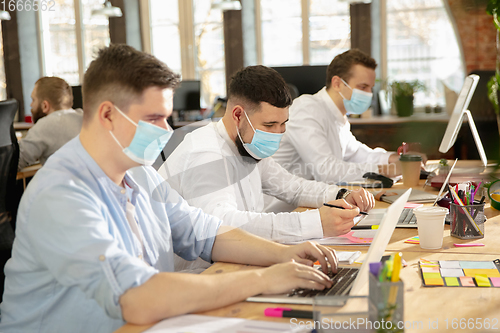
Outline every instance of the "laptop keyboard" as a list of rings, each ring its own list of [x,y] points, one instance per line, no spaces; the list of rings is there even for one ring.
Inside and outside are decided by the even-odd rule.
[[[416,227],[416,217],[413,212],[413,209],[411,208],[404,208],[399,218],[397,225],[411,225]]]
[[[327,288],[323,290],[303,289],[296,289],[291,292],[286,296],[291,297],[304,297],[327,296],[341,295],[345,294],[344,291],[348,290],[352,285],[359,271],[359,268],[353,268],[339,267],[337,273],[335,274],[331,272],[327,274],[332,280],[333,284],[331,288]]]

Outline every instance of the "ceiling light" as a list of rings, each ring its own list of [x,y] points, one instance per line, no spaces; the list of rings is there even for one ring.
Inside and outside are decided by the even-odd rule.
[[[241,5],[240,1],[236,0],[221,0],[214,2],[211,9],[228,10],[241,10]]]
[[[8,11],[0,10],[0,20],[11,20],[11,17],[9,12]]]
[[[92,15],[102,15],[108,17],[122,17],[122,12],[120,8],[112,6],[111,2],[109,1],[105,1],[105,2],[101,8],[92,10]]]

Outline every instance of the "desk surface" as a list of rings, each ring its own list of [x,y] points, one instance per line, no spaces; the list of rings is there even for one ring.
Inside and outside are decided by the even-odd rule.
[[[17,130],[28,130],[34,125],[33,123],[19,122],[14,122],[13,125],[14,129]]]
[[[409,266],[402,270],[401,277],[405,284],[405,322],[415,322],[415,327],[406,329],[406,332],[439,332],[456,331],[452,326],[453,322],[458,323],[463,317],[467,322],[470,318],[475,322],[477,318],[489,318],[491,323],[493,319],[497,320],[496,330],[500,330],[500,288],[481,288],[423,287],[419,273],[417,264],[420,258],[432,260],[492,260],[500,258],[500,246],[497,241],[500,237],[500,212],[492,209],[488,203],[485,208],[485,213],[488,219],[485,225],[485,238],[478,240],[461,240],[450,236],[449,225],[445,227],[443,248],[438,250],[422,250],[419,245],[403,243],[406,239],[418,235],[417,229],[396,229],[387,248],[387,253],[402,252]],[[235,317],[258,320],[289,322],[287,318],[270,318],[263,315],[264,310],[270,304],[260,303],[240,302],[219,309],[201,313],[205,315],[228,317]],[[247,269],[251,266],[222,263],[216,263],[202,274],[217,274]],[[132,333],[141,332],[152,326],[139,326],[127,324],[114,333]],[[454,243],[474,242],[484,243],[484,247],[459,248],[453,247]],[[334,247],[339,250],[359,250],[365,254],[369,248],[365,246]],[[310,305],[294,305],[294,309],[312,310]],[[458,330],[462,332],[478,332],[477,325],[472,329],[467,328]],[[385,208],[389,205],[378,201],[375,208]],[[429,328],[429,324],[436,326],[436,320],[439,327],[435,329]],[[425,190],[435,191],[432,187]]]

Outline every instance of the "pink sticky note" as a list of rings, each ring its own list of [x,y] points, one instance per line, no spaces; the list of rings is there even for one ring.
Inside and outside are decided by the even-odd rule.
[[[500,287],[500,277],[491,277],[490,279],[493,286],[494,287]]]
[[[454,246],[457,247],[470,247],[485,246],[483,243],[467,243],[461,244],[455,243]]]
[[[464,276],[458,278],[460,278],[461,285],[464,287],[474,287],[476,286],[474,282],[472,277]]]
[[[407,202],[404,207],[404,208],[408,208],[412,209],[422,207],[423,205],[423,204],[408,202]]]

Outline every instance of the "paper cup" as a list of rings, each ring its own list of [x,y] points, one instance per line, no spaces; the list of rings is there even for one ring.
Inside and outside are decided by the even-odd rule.
[[[445,217],[448,212],[448,209],[441,207],[421,207],[413,210],[417,220],[417,223],[420,246],[423,249],[438,249],[442,248],[443,238]]]
[[[420,171],[422,159],[421,155],[407,154],[401,155],[399,160],[401,164],[403,181],[404,186],[409,187],[414,187],[418,186],[420,177]]]

